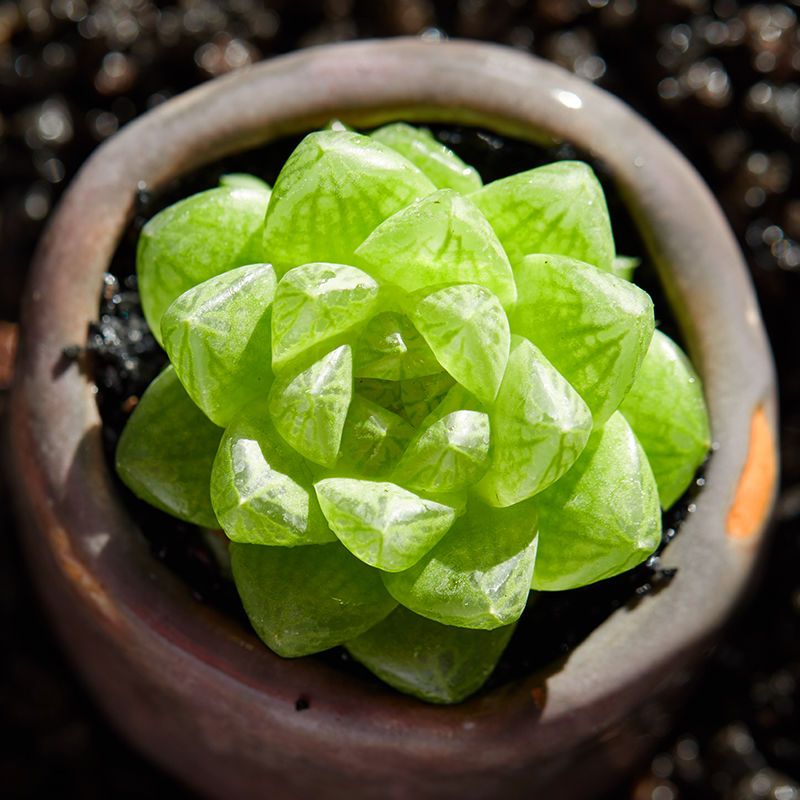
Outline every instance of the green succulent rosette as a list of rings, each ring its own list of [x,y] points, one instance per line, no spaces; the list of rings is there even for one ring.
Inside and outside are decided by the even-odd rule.
[[[332,128],[307,135],[288,159],[272,190],[253,175],[227,175],[220,187],[190,197],[156,215],[142,231],[137,264],[144,312],[172,362],[144,394],[119,440],[117,472],[136,495],[183,520],[226,531],[233,576],[254,630],[273,651],[288,658],[340,646],[391,686],[431,702],[454,703],[479,689],[496,664],[533,591],[567,590],[613,576],[647,559],[661,541],[661,512],[686,489],[709,448],[708,418],[698,377],[676,343],[655,331],[651,298],[629,280],[635,261],[617,256],[603,191],[588,165],[558,162],[483,185],[479,174],[424,130],[396,123],[368,135]]]

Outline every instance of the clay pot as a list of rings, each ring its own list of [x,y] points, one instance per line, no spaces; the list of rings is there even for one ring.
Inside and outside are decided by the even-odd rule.
[[[21,357],[11,404],[11,466],[27,556],[51,617],[73,660],[113,722],[140,750],[204,794],[226,798],[560,798],[596,797],[650,748],[665,728],[670,707],[748,585],[760,553],[776,482],[774,374],[768,345],[740,252],[716,202],[691,166],[646,122],[618,100],[550,64],[504,48],[473,43],[394,40],[337,45],[294,53],[201,86],[141,117],[98,150],[74,181],[39,246],[24,307]],[[324,125],[332,116],[364,128],[397,119],[479,125],[520,139],[569,141],[607,163],[643,237],[707,390],[716,449],[696,509],[664,556],[678,575],[666,589],[605,621],[561,664],[453,707],[435,707],[337,672],[311,658],[287,662],[275,656],[234,622],[193,600],[187,587],[155,560],[119,501],[101,448],[100,421],[88,376],[61,358],[64,346],[84,342],[88,323],[97,315],[100,281],[131,215],[139,182],[153,189],[214,159]],[[294,704],[302,696],[311,706],[299,713]]]

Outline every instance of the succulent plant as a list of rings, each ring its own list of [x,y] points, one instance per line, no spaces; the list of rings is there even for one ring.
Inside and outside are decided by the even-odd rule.
[[[233,577],[255,632],[279,656],[298,657],[341,645],[386,683],[431,702],[456,702],[478,689],[492,672],[533,590],[570,590],[617,574],[647,559],[662,539],[660,507],[668,507],[686,489],[709,448],[709,424],[699,380],[677,345],[655,329],[652,299],[629,280],[633,260],[617,257],[603,191],[589,166],[579,162],[557,162],[482,186],[480,175],[423,129],[393,123],[368,135],[334,128],[309,134],[287,160],[272,190],[254,176],[226,176],[221,186],[185,199],[151,218],[141,234],[137,263],[144,312],[172,363],[144,393],[118,443],[117,472],[136,495],[176,517],[228,534]]]

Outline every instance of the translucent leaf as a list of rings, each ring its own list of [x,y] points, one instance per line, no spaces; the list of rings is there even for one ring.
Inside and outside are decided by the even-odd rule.
[[[161,317],[176,298],[197,284],[236,267],[263,261],[261,241],[265,214],[269,198],[263,191],[229,187],[220,187],[191,196],[161,211],[144,226],[139,239],[137,254],[137,275],[143,310],[148,324],[157,340],[161,343]]]
[[[262,192],[266,194],[268,199],[271,194],[271,188],[268,183],[254,175],[246,173],[229,173],[221,176],[219,183],[222,187],[249,189]]]
[[[489,467],[489,454],[490,432],[488,415],[477,411],[459,410],[448,414],[418,433],[398,463],[394,475],[394,480],[413,489],[431,492],[447,492],[465,488],[479,480]]]
[[[163,371],[145,391],[122,432],[116,451],[116,470],[122,480],[135,495],[150,504],[180,519],[209,528],[219,528],[211,503],[209,488],[212,466],[223,431],[211,423],[190,399],[171,365]]]
[[[355,391],[368,400],[400,416],[404,416],[404,412],[401,391],[402,383],[397,381],[366,378],[355,378]]]
[[[425,499],[392,483],[343,478],[330,478],[316,482],[315,486],[320,505],[331,528],[346,548],[362,561],[379,569],[393,572],[406,569],[414,564],[444,535],[455,519],[455,512],[453,508]]]
[[[620,278],[628,281],[632,280],[634,272],[640,265],[641,261],[639,258],[626,256],[617,256],[613,259],[611,273]]]
[[[513,264],[531,253],[559,254],[582,260],[604,270],[611,270],[615,250],[608,211],[602,189],[590,166],[581,162],[561,161],[495,181],[470,196],[491,224]]]
[[[282,374],[276,378],[269,396],[269,410],[276,428],[282,437],[299,453],[315,463],[328,467],[334,466],[339,450],[344,425],[352,395],[352,356],[350,346],[344,345],[333,350],[321,359],[295,375]]]
[[[492,444],[492,457],[490,469],[475,489],[492,506],[506,507],[526,499],[541,491],[559,478],[574,464],[584,447],[592,429],[590,410],[580,397],[534,345],[522,337],[512,336],[511,350],[505,374],[495,403],[490,413]]]
[[[369,275],[351,266],[323,263],[313,263],[300,266],[287,272],[279,282],[276,294],[272,319],[273,365],[276,370],[314,345],[322,344],[351,329],[368,319],[374,310],[377,302],[379,287]]]
[[[482,286],[467,284],[441,288],[426,295],[414,294],[408,298],[408,312],[412,321],[432,350],[439,363],[454,379],[484,402],[491,403],[495,398],[506,366],[510,343],[509,321],[497,297]]]
[[[507,509],[493,509],[473,500],[466,515],[457,520],[447,535],[414,566],[403,572],[383,575],[383,580],[389,591],[402,605],[423,616],[447,625],[470,628],[493,629],[514,623],[524,611],[536,559],[537,539],[536,511],[531,502],[518,504]]]
[[[380,128],[372,133],[371,137],[395,150],[417,166],[433,183],[439,189],[448,188],[465,195],[482,187],[482,180],[477,171],[463,162],[455,153],[437,140],[428,129],[413,127],[404,123],[393,123]]]
[[[225,426],[238,409],[260,396],[265,396],[272,381],[272,373],[270,367],[270,320],[276,281],[271,265],[260,264],[238,268],[210,279],[190,289],[175,300],[162,317],[162,333],[164,346],[179,377],[190,396],[212,421],[221,426]]]
[[[482,412],[486,411],[486,407],[460,384],[454,384],[444,395],[441,400],[425,418],[419,427],[423,429],[429,427],[449,414],[463,410]]]
[[[351,132],[330,130],[312,133],[305,137],[286,162],[274,186],[265,225],[264,248],[275,265],[282,270],[310,262],[327,261],[346,264],[351,263],[354,251],[378,224],[416,199],[434,191],[435,187],[416,167],[393,150],[366,136]]]
[[[361,333],[354,347],[354,372],[359,377],[372,378],[395,381],[422,377],[441,372],[441,368],[429,346],[405,315],[388,311],[379,314],[372,318]]]
[[[350,126],[338,119],[332,119],[324,126],[324,130],[343,131],[353,131],[354,129]]]
[[[400,382],[400,392],[403,414],[414,427],[418,427],[422,422],[438,405],[444,396],[454,385],[453,377],[444,372],[439,373],[421,378],[407,380]]]
[[[298,657],[322,651],[351,640],[372,627],[388,615],[397,605],[384,589],[378,573],[352,556],[338,543],[297,548],[271,547],[249,544],[231,543],[231,559],[236,586],[251,624],[259,637],[275,652],[284,657]]]
[[[697,469],[707,455],[711,442],[709,419],[704,400],[701,382],[684,353],[672,340],[659,331],[655,332],[648,351],[634,384],[619,409],[633,429],[647,456],[657,482],[662,508],[669,508],[689,486]]]
[[[574,387],[589,406],[597,423],[602,423],[616,410],[633,383],[649,346],[654,327],[653,303],[648,294],[633,284],[580,262],[565,257],[536,255],[527,257],[515,266],[519,295],[518,303],[509,316],[513,331],[530,339]]]
[[[418,494],[428,500],[444,505],[448,506],[454,510],[456,519],[466,513],[469,496],[467,489],[461,489],[447,492],[441,492],[419,491]]]
[[[515,625],[510,625],[490,631],[476,630],[446,626],[412,613],[405,608],[399,607],[383,621],[346,645],[352,657],[389,685],[401,691],[429,702],[446,704],[460,702],[479,689],[490,675],[511,638]]]
[[[344,427],[341,445],[341,453],[337,468],[339,474],[351,474],[358,477],[383,477],[388,475],[396,465],[414,434],[412,426],[401,417],[381,406],[355,394],[351,403]]]
[[[211,480],[211,496],[215,512],[223,529],[231,540],[247,543],[288,547],[336,541],[319,507],[312,485],[311,471],[302,457],[288,446],[274,429],[266,409],[256,406],[256,410],[240,416],[226,429],[215,460]]]
[[[532,586],[538,590],[566,590],[592,583],[625,572],[645,560],[657,548],[661,538],[661,517],[655,480],[646,457],[624,417],[616,412],[601,429],[594,432],[579,460],[561,480],[535,499],[539,514],[540,545]]]
[[[408,292],[445,283],[475,283],[484,286],[498,296],[504,305],[512,303],[516,296],[513,276],[507,256],[489,224],[470,200],[450,190],[443,189],[427,196],[400,210],[374,230],[356,252],[358,263],[379,280],[391,283]]]

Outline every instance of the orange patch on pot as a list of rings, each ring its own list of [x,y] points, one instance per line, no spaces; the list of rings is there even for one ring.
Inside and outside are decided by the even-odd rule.
[[[10,386],[14,372],[14,364],[18,342],[18,329],[17,325],[7,321],[0,321],[0,391],[6,391]]]
[[[735,497],[727,518],[727,529],[730,536],[735,539],[742,540],[750,538],[760,530],[765,522],[772,502],[777,475],[777,464],[774,435],[763,408],[759,406],[751,417],[750,438],[748,455],[740,477]]]

